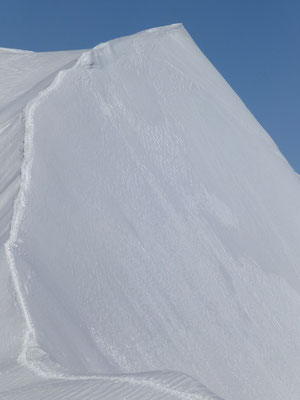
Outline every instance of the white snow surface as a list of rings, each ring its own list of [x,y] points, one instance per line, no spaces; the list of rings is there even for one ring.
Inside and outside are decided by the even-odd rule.
[[[268,135],[198,48],[180,23],[143,32],[101,44],[90,50],[47,53],[0,49],[0,281],[0,399],[177,399],[276,400],[300,398],[300,180]]]

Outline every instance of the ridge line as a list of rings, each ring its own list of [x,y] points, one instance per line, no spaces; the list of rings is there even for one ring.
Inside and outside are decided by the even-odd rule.
[[[178,398],[184,400],[202,400],[206,398],[200,393],[190,393],[186,391],[170,387],[164,383],[156,382],[152,379],[142,379],[137,377],[137,375],[151,373],[156,371],[148,371],[136,373],[108,375],[104,374],[86,376],[82,375],[77,376],[72,374],[66,375],[54,370],[38,359],[29,360],[28,353],[31,350],[35,350],[41,355],[47,355],[39,346],[35,328],[24,296],[22,292],[20,280],[13,251],[17,247],[19,231],[27,203],[27,195],[30,189],[31,181],[31,173],[34,156],[34,148],[33,144],[34,134],[34,114],[44,98],[46,97],[61,84],[66,74],[81,64],[84,60],[93,50],[98,48],[99,45],[91,49],[86,51],[81,54],[75,63],[70,68],[59,70],[49,85],[43,89],[32,99],[27,104],[23,110],[24,122],[25,126],[24,133],[24,153],[21,168],[21,173],[20,188],[13,205],[13,215],[8,239],[5,244],[5,252],[11,275],[14,288],[23,318],[24,330],[22,348],[18,358],[18,362],[42,378],[57,379],[68,381],[95,380],[106,380],[114,382],[126,383],[139,386],[146,386],[161,393],[173,395]],[[203,385],[197,379],[190,378],[197,383],[207,392],[208,398],[222,400],[213,394]],[[187,375],[180,372],[183,377],[190,377]],[[163,29],[161,28],[153,28],[154,31]],[[175,27],[181,27],[178,23]],[[153,30],[150,30],[141,32],[148,32]]]

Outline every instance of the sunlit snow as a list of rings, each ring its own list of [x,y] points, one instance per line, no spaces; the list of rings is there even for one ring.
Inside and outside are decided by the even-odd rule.
[[[177,399],[276,400],[300,398],[299,372],[300,368],[300,180],[268,135],[229,86],[200,51],[181,24],[146,31],[102,44],[91,50],[49,53],[38,53],[0,49],[0,232],[1,236],[0,329],[0,398],[5,400],[54,399]]]

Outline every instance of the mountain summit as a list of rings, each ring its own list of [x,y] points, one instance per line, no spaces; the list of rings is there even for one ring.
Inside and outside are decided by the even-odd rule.
[[[153,29],[98,45],[93,50],[41,53],[0,49],[0,162],[1,271],[0,396],[3,400],[59,399],[177,399],[276,400],[300,398],[299,374],[300,366],[300,184],[299,179],[268,135],[225,81],[201,52],[181,24]]]

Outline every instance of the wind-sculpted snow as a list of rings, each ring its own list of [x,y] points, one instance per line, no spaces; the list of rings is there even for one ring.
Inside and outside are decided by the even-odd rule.
[[[15,308],[16,297],[11,280],[10,271],[6,261],[5,252],[3,246],[8,237],[12,217],[14,200],[19,190],[21,162],[22,163],[24,132],[24,108],[29,101],[37,95],[38,91],[48,86],[62,66],[72,63],[82,53],[81,51],[62,53],[41,53],[4,49],[0,49],[0,158],[0,281],[0,300],[1,304],[0,317],[1,324],[0,335],[1,340],[0,349],[0,364],[4,365],[17,355],[19,349],[22,333],[22,322]]]
[[[142,375],[82,376],[63,375],[53,365],[46,367],[43,357],[50,358],[39,348],[36,338],[36,332],[32,322],[31,314],[28,308],[21,289],[21,284],[12,251],[18,243],[18,230],[26,204],[26,196],[30,186],[30,176],[33,153],[32,139],[33,129],[32,116],[41,99],[59,85],[64,72],[52,73],[51,70],[62,64],[66,69],[72,68],[81,52],[49,53],[40,54],[13,50],[3,49],[0,59],[0,65],[4,79],[0,83],[4,95],[1,105],[1,138],[3,153],[1,192],[1,211],[6,217],[2,219],[0,229],[5,240],[7,233],[7,221],[12,212],[12,204],[18,185],[23,151],[25,155],[21,173],[22,179],[21,187],[14,206],[14,213],[9,240],[6,244],[6,254],[9,264],[5,263],[1,249],[1,303],[4,308],[0,318],[7,323],[1,330],[1,337],[5,344],[1,350],[0,395],[1,399],[36,399],[45,398],[58,399],[97,398],[132,399],[146,398],[167,399],[218,399],[214,395],[196,381],[182,374],[170,372],[147,373]],[[23,367],[14,366],[13,359],[20,344],[20,335],[23,329],[15,307],[16,296],[22,312],[25,324],[23,343],[18,359]],[[7,178],[14,173],[16,178],[7,183]],[[9,282],[8,271],[13,281]],[[38,374],[33,376],[30,370]],[[23,150],[23,139],[26,143]],[[35,358],[33,363],[31,357]]]
[[[37,53],[22,51],[4,49],[0,49],[0,141],[1,145],[0,160],[1,169],[0,182],[0,243],[2,243],[7,239],[10,222],[12,215],[12,208],[13,200],[18,190],[19,184],[20,169],[22,158],[24,134],[24,118],[23,111],[29,101],[36,97],[37,94],[51,83],[60,69],[65,65],[72,65],[82,52],[78,51],[49,53]]]
[[[126,375],[116,375],[109,377],[105,376],[62,379],[43,379],[22,367],[14,366],[2,376],[0,374],[0,395],[1,400],[22,400],[26,399],[35,400],[54,400],[65,400],[69,399],[76,400],[78,399],[83,400],[109,400],[113,399],[116,400],[150,400],[154,399],[159,400],[224,400],[219,397],[212,394],[210,391],[193,379],[180,373],[162,371],[154,373],[150,373]]]
[[[19,96],[14,105],[26,100],[23,117],[19,122],[24,131],[24,158],[22,166],[20,190],[16,199],[6,253],[15,291],[25,324],[19,361],[23,366],[12,379],[13,368],[2,381],[2,398],[7,399],[45,398],[45,392],[52,398],[141,398],[220,399],[207,390],[206,386],[225,399],[237,400],[298,398],[300,394],[298,372],[300,365],[300,326],[297,322],[300,309],[299,245],[300,227],[300,181],[269,137],[226,83],[199,50],[181,25],[147,31],[102,44],[93,49],[65,59],[60,72],[49,74]],[[29,369],[39,375],[31,378]]]

